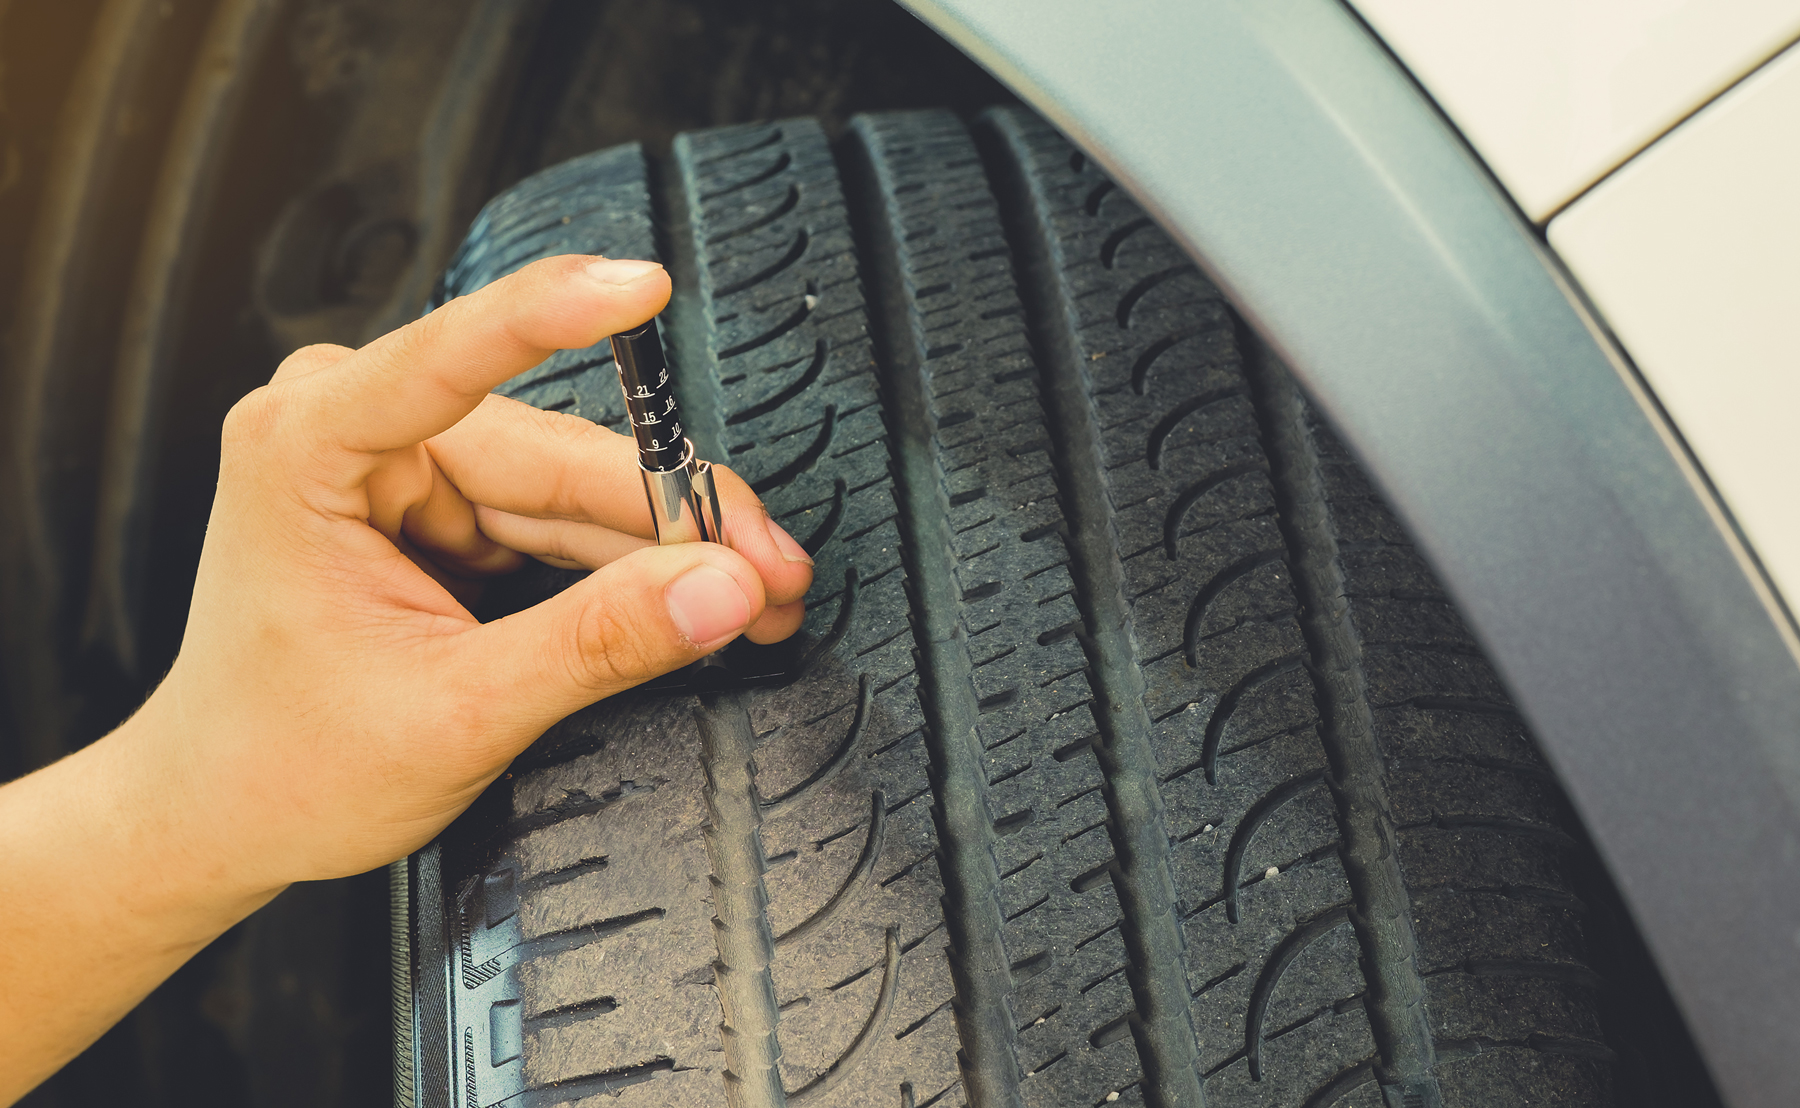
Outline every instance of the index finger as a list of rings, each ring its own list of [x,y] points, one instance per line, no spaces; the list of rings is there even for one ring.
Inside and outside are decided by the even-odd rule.
[[[490,389],[539,363],[556,350],[588,347],[609,335],[644,323],[668,302],[671,282],[656,262],[566,255],[537,261],[376,340],[333,365],[284,383],[314,445],[345,455],[335,476],[351,486],[363,480],[382,452],[415,445],[451,427],[479,405]]]
[[[426,444],[428,452],[450,483],[473,503],[513,515],[594,525],[646,539],[654,535],[633,439],[576,417],[542,411],[513,399],[490,395],[466,418]],[[771,519],[757,494],[729,468],[718,464],[713,469],[725,524],[725,543],[744,555],[759,571],[776,606],[801,598],[811,583],[813,562],[802,547]]]

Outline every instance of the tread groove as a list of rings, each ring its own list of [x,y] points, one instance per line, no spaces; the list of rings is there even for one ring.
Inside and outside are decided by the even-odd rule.
[[[1180,525],[1193,505],[1213,489],[1238,477],[1253,473],[1266,473],[1266,467],[1259,462],[1250,462],[1216,471],[1185,489],[1171,506],[1166,517],[1164,532],[1164,544],[1170,561],[1175,561],[1179,554]]]
[[[704,834],[713,872],[714,933],[719,957],[714,967],[723,1019],[721,1028],[728,1085],[734,1088],[733,1104],[742,1108],[781,1108],[786,1102],[778,1070],[780,1051],[776,1034],[779,1013],[770,970],[774,944],[768,920],[765,869],[752,761],[756,741],[745,693],[701,696],[694,713],[701,734],[709,821]]]
[[[854,122],[844,173],[853,229],[861,247],[877,366],[889,421],[889,437],[909,606],[917,647],[919,691],[927,722],[925,730],[945,892],[944,905],[955,997],[953,1007],[962,1045],[958,1058],[968,1099],[987,1108],[1022,1108],[1009,960],[1004,945],[993,827],[976,728],[980,713],[966,631],[960,618],[961,589],[957,582],[945,478],[934,447],[936,432],[923,354],[928,345],[916,314],[907,307],[908,262],[886,181],[881,136],[861,117]]]
[[[870,679],[866,673],[858,679],[858,698],[853,719],[844,737],[831,757],[805,779],[776,797],[762,802],[765,818],[772,818],[785,811],[808,790],[840,772],[849,761],[866,727],[873,698]]]
[[[1201,640],[1200,631],[1211,603],[1228,587],[1266,565],[1282,561],[1286,552],[1282,550],[1266,550],[1252,553],[1220,571],[1200,589],[1191,605],[1185,621],[1183,640],[1185,655],[1190,666],[1198,666],[1197,646]],[[1174,555],[1173,529],[1169,533],[1169,548],[1172,559]]]
[[[1138,1012],[1132,1028],[1142,1065],[1145,1100],[1158,1108],[1199,1108],[1204,1104],[1186,976],[1183,939],[1154,753],[1125,587],[1095,411],[1075,337],[1077,325],[1066,313],[1054,248],[1035,213],[1043,204],[1003,137],[989,124],[977,133],[1000,204],[1002,225],[1013,250],[1027,325],[1041,354],[1042,396],[1058,494],[1068,526],[1069,569],[1086,632],[1079,640],[1088,659],[1095,696],[1090,708],[1101,738],[1092,747],[1101,766],[1115,858],[1113,882],[1123,916],[1121,933],[1131,957],[1125,969]]]
[[[843,1054],[810,1083],[787,1095],[790,1103],[800,1105],[824,1097],[853,1073],[862,1059],[876,1042],[877,1034],[886,1022],[892,1009],[899,982],[901,954],[896,930],[890,927],[886,932],[883,981],[871,1014],[856,1038]]]
[[[1178,426],[1189,417],[1211,406],[1243,395],[1243,391],[1236,387],[1211,390],[1189,398],[1176,405],[1153,427],[1146,441],[1146,457],[1152,470],[1161,469],[1166,444]]]
[[[878,789],[872,792],[868,831],[860,854],[850,873],[825,904],[807,918],[772,940],[776,946],[801,939],[825,923],[870,875],[878,859],[885,838],[886,816],[883,793]]]
[[[770,279],[799,262],[804,256],[810,244],[810,236],[806,230],[801,229],[788,249],[781,257],[762,270],[712,291],[715,301],[749,289]]]
[[[1238,901],[1239,879],[1244,856],[1257,830],[1274,812],[1306,790],[1325,781],[1325,771],[1321,769],[1288,779],[1255,803],[1239,823],[1230,841],[1223,872],[1223,889],[1229,922],[1234,924],[1240,922]]]
[[[698,228],[689,198],[695,190],[685,155],[685,136],[677,142],[672,159],[647,159],[647,173],[661,252],[666,259],[673,289],[663,333],[668,358],[671,364],[682,415],[697,452],[702,457],[722,457],[726,446],[724,400],[717,358],[712,356],[713,340],[700,290],[705,282],[704,253],[695,245]]]
[[[725,420],[725,426],[734,426],[773,412],[804,392],[817,381],[827,364],[829,351],[828,343],[821,337],[816,341],[813,359],[806,370],[790,385],[765,400],[738,411]]]
[[[838,415],[835,405],[827,404],[824,408],[819,430],[813,442],[792,460],[770,473],[749,482],[752,490],[760,496],[791,481],[811,469],[829,447],[835,434]]]
[[[1217,784],[1217,762],[1222,753],[1221,748],[1226,727],[1244,697],[1263,683],[1304,668],[1305,660],[1297,655],[1274,660],[1252,670],[1229,688],[1221,697],[1208,719],[1200,761],[1177,769],[1165,779],[1171,781],[1198,768],[1203,769],[1208,784]]]
[[[1383,1087],[1395,1087],[1402,1097],[1416,1097],[1421,1108],[1440,1108],[1443,1100],[1435,1071],[1436,1053],[1428,1020],[1410,899],[1395,851],[1396,823],[1388,799],[1381,751],[1376,741],[1358,633],[1343,595],[1344,582],[1337,541],[1320,473],[1320,462],[1297,387],[1271,354],[1246,342],[1246,363],[1271,474],[1308,652],[1332,794],[1338,810],[1343,867],[1355,902],[1349,916],[1362,950],[1369,1024],[1378,1049],[1377,1075]]]
[[[1264,1039],[1262,1030],[1274,989],[1291,963],[1314,942],[1351,920],[1351,906],[1340,905],[1302,923],[1289,933],[1274,949],[1260,971],[1252,991],[1245,1024],[1245,1052],[1252,1080],[1259,1081],[1264,1079],[1261,1048]]]

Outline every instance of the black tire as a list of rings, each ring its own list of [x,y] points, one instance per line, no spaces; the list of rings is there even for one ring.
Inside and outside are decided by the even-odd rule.
[[[406,872],[400,1100],[424,1106],[638,1104],[973,1105],[1592,1106],[1611,1104],[1610,1074],[1569,871],[1582,847],[1565,803],[1477,647],[1392,518],[1205,278],[1099,171],[1033,115],[1001,109],[967,126],[945,112],[861,116],[836,147],[804,119],[685,135],[665,163],[627,146],[571,161],[521,183],[487,206],[446,277],[446,295],[464,294],[536,257],[571,251],[663,259],[677,282],[667,321],[684,411],[702,453],[736,467],[818,559],[801,676],[786,688],[700,698],[618,697],[562,722]],[[607,353],[563,352],[507,386],[512,395],[617,427],[624,414]],[[525,603],[568,578],[545,568],[508,582],[510,604]]]

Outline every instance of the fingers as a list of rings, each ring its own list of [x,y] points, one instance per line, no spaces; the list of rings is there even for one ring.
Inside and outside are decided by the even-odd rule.
[[[474,503],[510,516],[584,523],[647,539],[653,534],[632,439],[575,417],[541,411],[517,401],[491,395],[468,417],[426,445],[441,471]],[[798,542],[771,520],[754,491],[728,467],[714,465],[727,544],[748,559],[763,579],[771,604],[781,606],[803,598],[812,580],[812,562]],[[553,529],[542,529],[526,541],[547,543]],[[575,531],[563,531],[559,541],[574,542]],[[508,546],[514,545],[493,530],[488,534]]]
[[[355,353],[352,348],[331,344],[313,344],[296,350],[283,359],[271,379],[271,383],[295,379],[332,366]]]
[[[799,600],[781,605],[769,605],[762,614],[745,632],[745,637],[753,642],[765,645],[785,640],[799,630],[805,616],[805,604]]]
[[[375,341],[338,361],[284,378],[275,387],[292,391],[285,401],[303,422],[303,434],[318,452],[343,456],[327,479],[349,486],[360,482],[380,452],[416,444],[449,428],[475,408],[491,388],[533,366],[558,349],[586,347],[615,332],[643,323],[663,307],[671,290],[667,276],[656,263],[568,255],[536,262]]]
[[[522,564],[521,554],[536,553],[511,544],[481,526],[477,509],[433,466],[429,466],[430,489],[426,497],[406,511],[401,531],[418,548],[438,563],[463,575],[490,576],[512,571]]]
[[[719,544],[693,543],[645,548],[618,559],[562,593],[527,610],[466,632],[460,645],[462,668],[476,687],[487,688],[526,717],[515,721],[533,734],[580,707],[676,669],[720,648],[763,615],[766,601],[760,576],[744,558]]]
[[[723,516],[725,542],[747,558],[762,574],[772,605],[784,606],[800,600],[811,586],[813,575],[813,562],[800,543],[774,521],[750,487],[729,468],[714,466],[714,474]]]
[[[515,515],[586,522],[647,538],[653,534],[633,440],[581,418],[538,409],[511,398],[489,395],[464,419],[425,444],[439,468],[473,502]]]
[[[478,505],[473,512],[476,524],[485,535],[508,548],[565,569],[596,569],[628,554],[655,545],[649,540],[590,523],[521,516]]]

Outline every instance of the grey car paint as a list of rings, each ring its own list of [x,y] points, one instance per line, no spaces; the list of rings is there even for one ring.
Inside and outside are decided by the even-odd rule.
[[[905,0],[909,8],[1009,84],[1095,158],[1186,247],[1288,364],[1383,488],[1485,644],[1611,867],[1727,1101],[1739,1108],[1800,1104],[1793,1029],[1800,1025],[1800,676],[1792,624],[1674,432],[1539,238],[1426,97],[1353,13],[1333,0]]]

